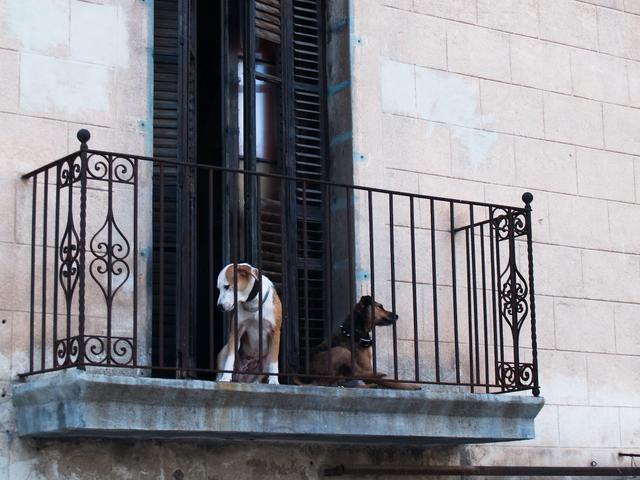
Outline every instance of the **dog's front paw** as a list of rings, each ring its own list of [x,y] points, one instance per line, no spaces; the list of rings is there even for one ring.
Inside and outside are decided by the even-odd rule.
[[[232,375],[228,373],[224,373],[218,380],[218,381],[223,382],[231,382],[232,380]]]
[[[269,376],[268,384],[277,385],[279,385],[279,381],[277,376],[276,375],[273,375]]]

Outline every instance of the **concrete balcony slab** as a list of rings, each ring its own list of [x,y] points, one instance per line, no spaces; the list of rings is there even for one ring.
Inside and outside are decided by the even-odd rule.
[[[193,380],[178,380],[97,374],[76,369],[42,374],[15,386],[13,396],[19,434],[25,437],[77,437],[155,439],[243,439],[322,442],[358,444],[460,444],[534,439],[534,419],[544,404],[544,399],[528,396],[433,392],[427,386],[417,391],[228,383]]]

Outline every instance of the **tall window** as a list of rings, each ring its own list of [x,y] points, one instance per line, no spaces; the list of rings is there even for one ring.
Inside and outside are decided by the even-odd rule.
[[[171,160],[318,179],[328,178],[324,58],[324,0],[156,0],[154,43],[154,156]],[[197,177],[192,189],[177,169],[154,173],[154,202],[164,204],[165,218],[154,217],[154,250],[170,244],[176,253],[166,260],[163,279],[154,277],[153,298],[154,365],[162,359],[166,363],[206,368],[213,354],[198,339],[209,336],[212,283],[211,267],[217,271],[232,258],[232,248],[239,248],[239,259],[255,263],[259,244],[262,270],[273,279],[283,298],[288,332],[282,342],[287,354],[282,370],[296,370],[309,338],[311,346],[323,338],[327,299],[325,259],[328,246],[322,226],[328,207],[321,191],[310,189],[303,194],[293,186],[288,190],[275,182],[262,182],[259,196],[252,185],[212,185]],[[229,219],[218,216],[212,226],[208,209],[224,210],[243,188],[238,216],[242,237],[241,245],[230,245]],[[221,342],[225,331],[222,318],[215,318],[215,337]],[[161,308],[169,321],[161,330],[156,317]],[[211,241],[217,245],[213,253],[199,246]],[[260,229],[252,220],[260,211]],[[162,335],[163,350],[157,349]]]

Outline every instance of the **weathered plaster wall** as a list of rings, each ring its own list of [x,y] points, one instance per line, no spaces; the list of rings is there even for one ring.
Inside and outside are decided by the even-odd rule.
[[[536,422],[538,439],[509,446],[476,447],[480,463],[588,466],[593,459],[600,465],[629,464],[617,458],[618,451],[640,449],[640,245],[637,240],[640,233],[640,129],[640,3],[632,0],[352,0],[352,19],[354,151],[361,155],[354,163],[356,183],[419,193],[517,205],[524,190],[533,192],[536,285],[542,393],[547,402]]]
[[[47,463],[36,444],[26,444],[17,439],[11,402],[11,382],[16,380],[16,374],[28,369],[30,240],[31,236],[31,186],[19,176],[78,149],[77,130],[83,127],[91,130],[90,147],[149,155],[150,135],[149,111],[148,30],[152,2],[137,0],[118,1],[40,0],[0,0],[0,191],[0,351],[0,478],[74,478],[69,474],[37,474]],[[150,245],[149,230],[143,221],[140,232],[141,246]],[[140,194],[141,209],[148,209],[149,192]],[[146,275],[145,258],[140,258],[140,275]],[[89,203],[98,198],[99,192],[89,192]],[[141,291],[141,309],[145,311],[145,292]],[[101,295],[98,291],[88,291],[88,296]],[[145,183],[149,178],[142,169],[142,179]],[[130,285],[126,285],[124,295],[130,295]],[[95,206],[106,205],[102,197]],[[105,315],[97,310],[88,315]],[[53,246],[53,236],[49,234],[49,245]],[[150,253],[142,247],[143,256]],[[53,247],[48,256],[53,259]],[[52,187],[50,201],[54,199]]]

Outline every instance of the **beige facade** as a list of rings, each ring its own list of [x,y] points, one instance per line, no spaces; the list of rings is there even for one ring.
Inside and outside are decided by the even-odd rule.
[[[187,478],[317,478],[320,466],[344,463],[523,465],[628,466],[630,461],[618,458],[618,451],[640,451],[640,127],[640,2],[633,0],[354,0],[350,4],[354,183],[424,194],[519,205],[523,191],[533,192],[533,227],[541,394],[547,402],[536,420],[536,440],[511,444],[418,449],[359,447],[297,447],[244,444],[94,441],[88,442],[20,440],[16,432],[11,401],[12,384],[27,365],[30,231],[29,188],[20,175],[77,149],[75,134],[80,127],[91,128],[91,147],[151,155],[149,36],[153,2],[137,0],[0,0],[0,313],[0,478],[180,478],[179,471]]]

